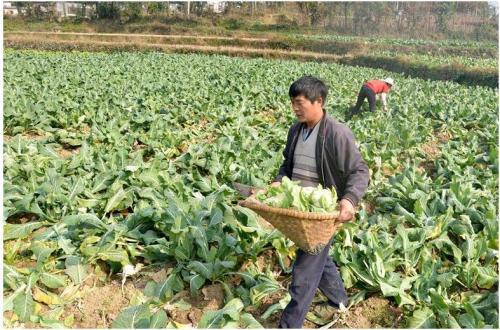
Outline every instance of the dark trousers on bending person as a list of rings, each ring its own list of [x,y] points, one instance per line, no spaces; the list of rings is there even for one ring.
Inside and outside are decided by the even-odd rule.
[[[291,300],[282,313],[279,328],[302,328],[306,316],[316,292],[317,287],[328,298],[329,304],[335,307],[339,307],[340,303],[347,307],[348,299],[342,280],[335,264],[328,255],[332,241],[317,255],[307,254],[299,248],[296,260],[293,266],[292,279],[289,289]]]
[[[359,113],[365,98],[369,99],[368,100],[370,113],[371,112],[375,112],[376,104],[376,94],[369,88],[363,85],[358,95],[357,103],[356,104],[351,110],[349,117],[351,117],[354,115]]]

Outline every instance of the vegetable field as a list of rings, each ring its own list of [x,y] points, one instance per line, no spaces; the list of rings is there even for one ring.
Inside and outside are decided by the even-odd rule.
[[[231,187],[232,182],[264,187],[275,176],[280,166],[288,128],[294,120],[288,96],[288,86],[305,73],[323,78],[331,88],[326,108],[331,115],[342,120],[364,80],[388,75],[381,70],[320,63],[194,55],[169,55],[158,53],[96,53],[5,50],[4,55],[4,173],[3,227],[4,327],[85,327],[89,318],[99,319],[87,327],[148,328],[180,328],[189,325],[201,328],[242,328],[277,327],[276,321],[289,298],[287,292],[296,246],[277,231],[265,225],[254,212],[236,205],[241,198]],[[398,87],[388,95],[390,112],[358,115],[349,122],[371,174],[370,186],[354,222],[346,224],[336,234],[330,253],[337,264],[350,296],[350,307],[330,319],[310,311],[306,327],[351,327],[355,309],[374,297],[382,299],[400,316],[390,324],[372,320],[371,326],[425,328],[498,328],[498,89],[408,78],[392,73]],[[107,301],[118,310],[93,308],[87,294],[109,294],[95,303]],[[314,305],[323,300],[318,293]]]
[[[370,54],[374,55],[387,56],[391,57],[404,56],[407,58],[411,58],[412,61],[420,63],[425,63],[436,66],[441,65],[463,65],[470,68],[476,67],[477,68],[494,68],[498,70],[498,60],[495,58],[475,58],[471,57],[449,56],[441,56],[429,55],[414,53],[401,53],[390,51],[382,51],[378,52],[373,52]]]

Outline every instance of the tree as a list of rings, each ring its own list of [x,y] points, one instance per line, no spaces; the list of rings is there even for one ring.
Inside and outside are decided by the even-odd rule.
[[[123,8],[120,12],[120,20],[123,22],[128,22],[133,21],[141,17],[142,13],[142,3],[136,2],[129,2],[125,4],[123,4]]]
[[[354,34],[357,35],[361,34],[363,35],[365,34],[365,30],[368,26],[370,24],[371,18],[370,9],[368,5],[368,3],[356,3],[355,5],[355,9],[353,14],[353,18]],[[371,25],[370,28],[374,28]]]
[[[434,3],[433,14],[434,14],[436,18],[436,22],[437,30],[440,32],[445,33],[447,30],[447,20],[452,12],[453,10],[453,4],[448,2],[440,2],[438,3]]]
[[[112,2],[98,2],[96,8],[97,17],[103,19],[115,19],[119,18],[119,8],[116,3]]]
[[[304,14],[305,14],[308,19],[309,24],[314,27],[318,26],[318,25],[322,18],[325,12],[325,9],[323,5],[318,2],[298,2],[299,10]]]
[[[18,13],[21,17],[23,8],[25,6],[25,2],[13,2],[12,5],[16,7]]]
[[[162,2],[149,2],[147,5],[146,10],[149,15],[154,15],[160,13],[165,10],[165,8],[167,5]]]
[[[326,16],[328,29],[329,27],[330,29],[334,27],[335,18],[337,13],[337,3],[333,2],[329,2],[325,4]]]
[[[193,1],[191,5],[192,6],[192,10],[197,17],[202,16],[206,8],[208,7],[207,2],[199,1]]]
[[[347,31],[347,20],[349,7],[349,3],[348,2],[344,2],[344,31]]]
[[[86,15],[86,8],[87,4],[88,3],[84,2],[80,5],[82,6],[81,9],[81,16],[83,19]]]

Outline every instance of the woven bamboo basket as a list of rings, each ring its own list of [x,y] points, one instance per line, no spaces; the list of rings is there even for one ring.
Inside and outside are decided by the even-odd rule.
[[[252,196],[238,203],[242,206],[251,209],[258,214],[295,243],[299,247],[307,253],[316,255],[320,253],[328,243],[340,224],[335,222],[339,212],[324,213],[316,212],[306,212],[289,209],[270,207],[257,200]]]

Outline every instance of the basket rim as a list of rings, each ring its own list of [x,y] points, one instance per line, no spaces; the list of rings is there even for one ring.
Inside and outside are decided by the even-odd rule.
[[[339,215],[339,211],[330,212],[326,213],[320,212],[309,212],[283,208],[271,207],[259,201],[252,197],[250,197],[237,203],[242,206],[250,209],[255,210],[272,213],[285,216],[308,220],[320,220],[318,221],[336,220]]]

